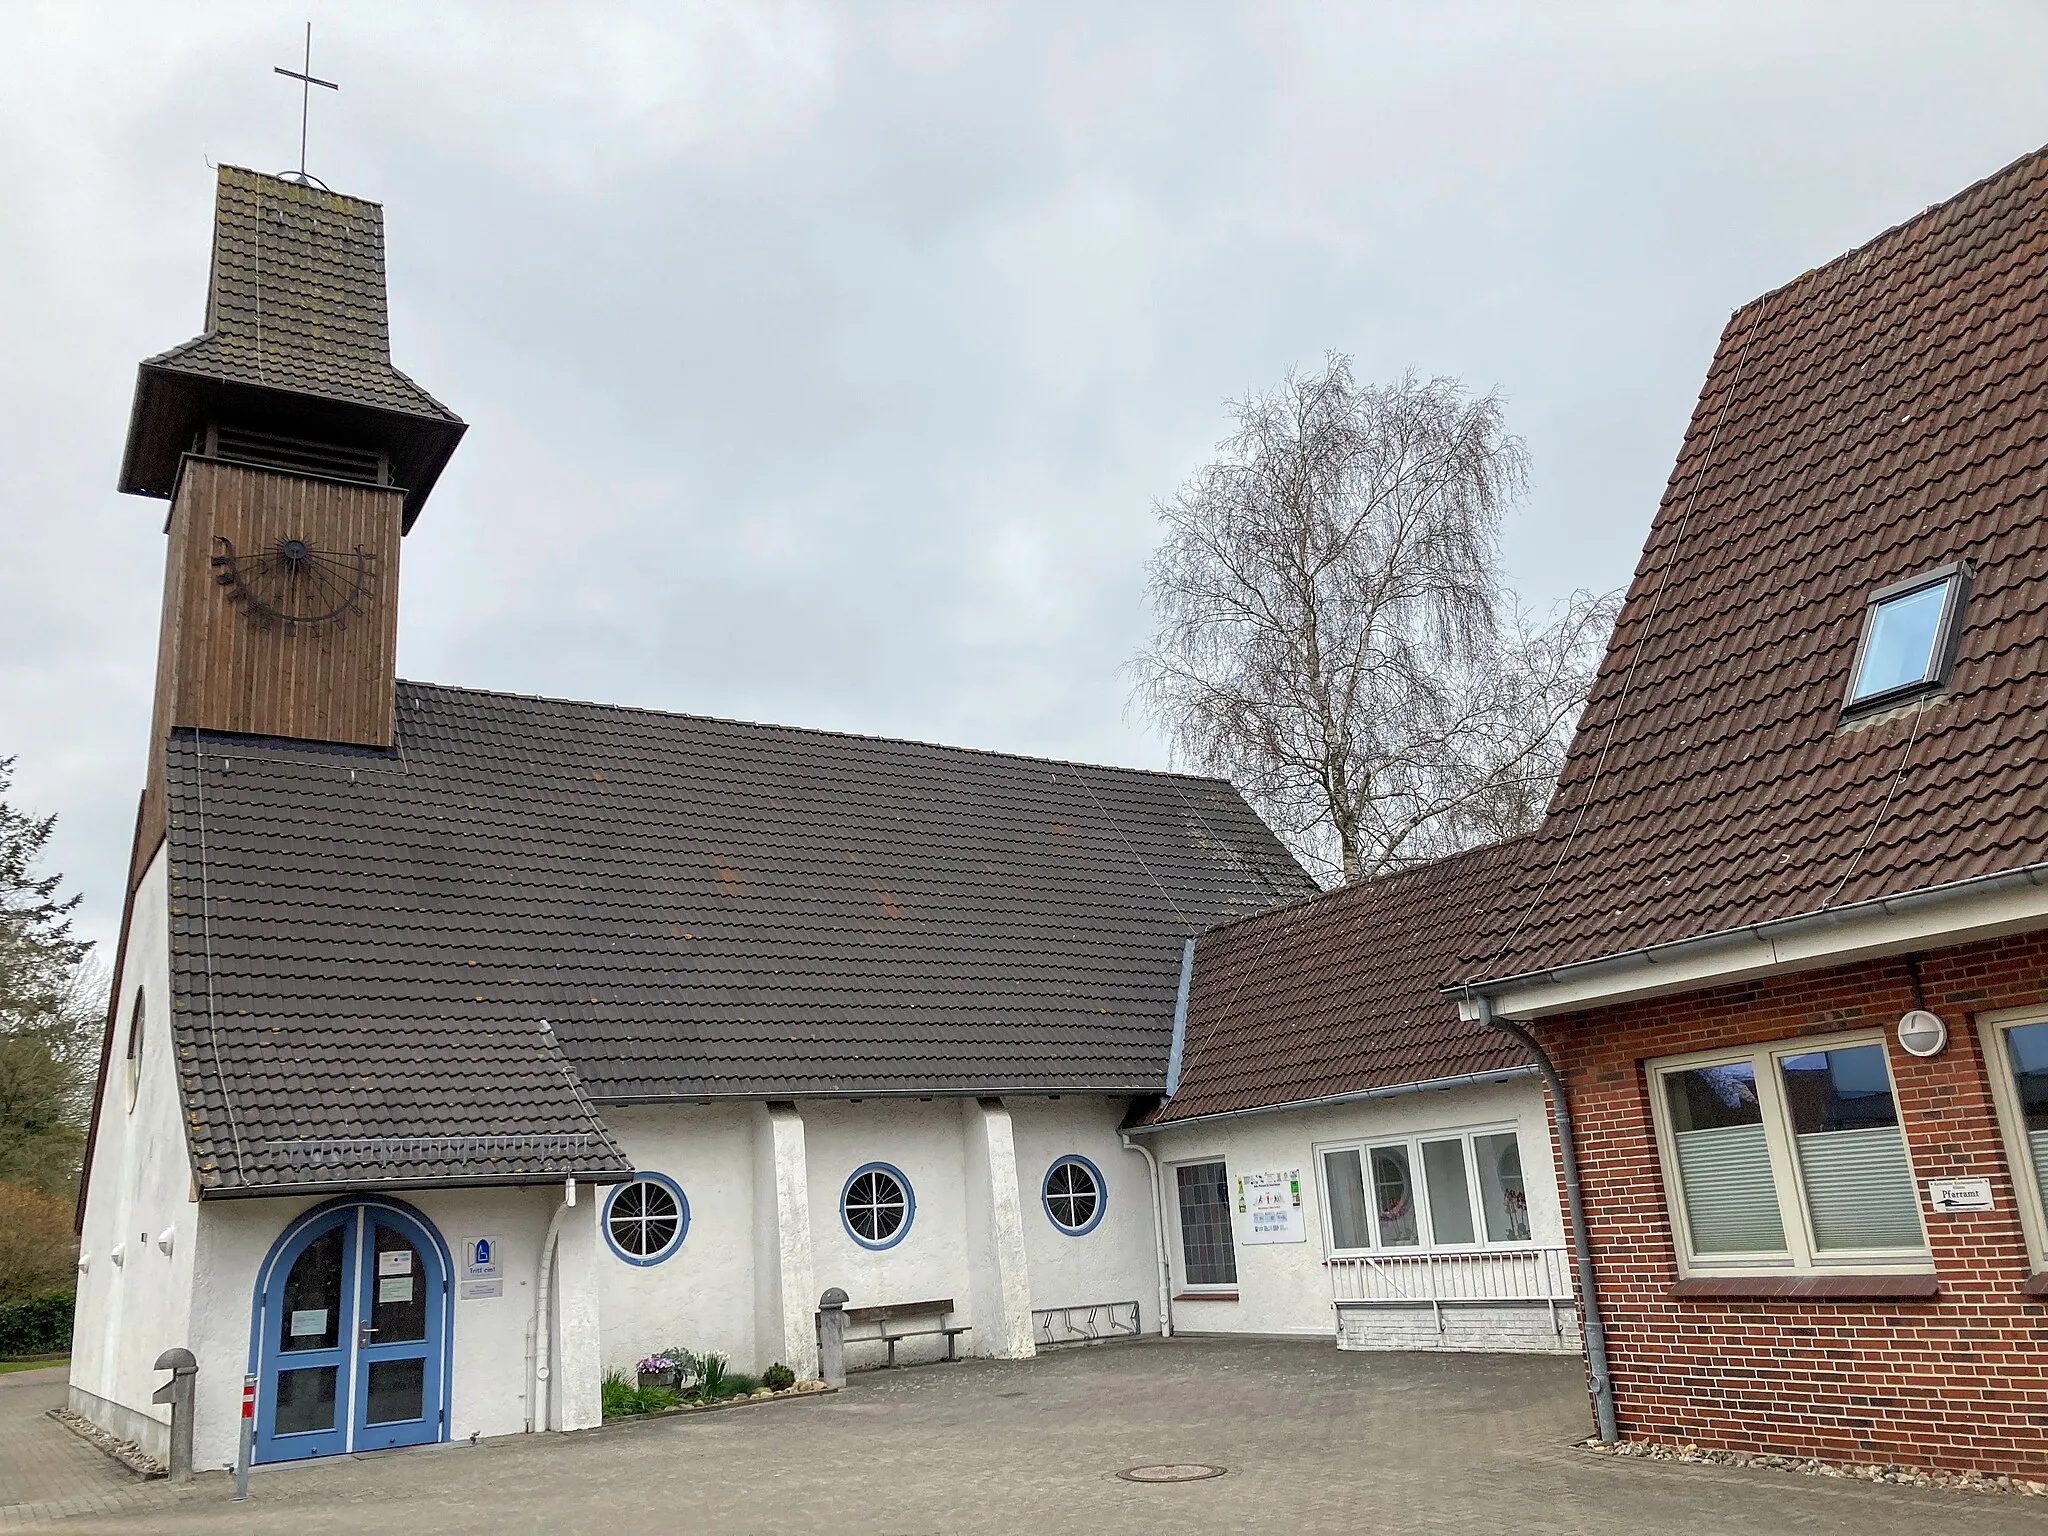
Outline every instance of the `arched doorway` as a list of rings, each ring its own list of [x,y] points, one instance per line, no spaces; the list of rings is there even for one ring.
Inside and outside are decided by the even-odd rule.
[[[255,1461],[273,1462],[440,1441],[446,1436],[450,1352],[449,1253],[431,1222],[401,1201],[380,1197],[333,1201],[295,1219],[273,1245],[256,1281],[250,1369],[258,1376]]]

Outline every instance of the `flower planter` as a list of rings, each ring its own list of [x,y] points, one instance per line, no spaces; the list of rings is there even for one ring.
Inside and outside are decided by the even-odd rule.
[[[672,1369],[665,1371],[638,1371],[638,1385],[642,1390],[653,1387],[676,1389],[678,1372]]]
[[[670,1407],[605,1418],[608,1427],[686,1415],[719,1412],[760,1406],[767,1403],[799,1401],[836,1394],[839,1389],[828,1387],[820,1381],[806,1380],[780,1392],[763,1388],[751,1393],[710,1403],[684,1402]]]

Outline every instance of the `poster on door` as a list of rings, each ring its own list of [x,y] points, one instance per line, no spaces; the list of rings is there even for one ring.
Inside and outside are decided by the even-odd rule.
[[[1302,1207],[1300,1170],[1241,1173],[1235,1177],[1239,1240],[1249,1244],[1305,1243],[1306,1237]]]

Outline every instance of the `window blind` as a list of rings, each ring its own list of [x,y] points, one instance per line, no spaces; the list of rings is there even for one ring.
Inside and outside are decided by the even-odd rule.
[[[1786,1244],[1764,1129],[1761,1123],[1676,1132],[1675,1138],[1685,1209],[1694,1251],[1701,1254],[1785,1253]]]
[[[1924,1248],[1911,1172],[1899,1128],[1894,1125],[1804,1134],[1795,1139],[1817,1250]]]

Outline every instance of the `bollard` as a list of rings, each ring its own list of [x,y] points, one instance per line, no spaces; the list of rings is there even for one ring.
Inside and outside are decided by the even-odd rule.
[[[828,1387],[839,1388],[845,1386],[844,1349],[846,1320],[844,1309],[850,1297],[843,1289],[832,1287],[821,1296],[818,1320],[820,1359],[820,1378]]]
[[[239,1447],[235,1469],[235,1501],[246,1500],[249,1467],[252,1460],[258,1376],[248,1373],[244,1379]]]
[[[174,1348],[159,1354],[153,1369],[172,1371],[171,1379],[153,1393],[152,1403],[169,1404],[171,1411],[169,1459],[169,1480],[173,1483],[188,1482],[193,1474],[193,1415],[195,1388],[196,1359],[188,1349]]]

